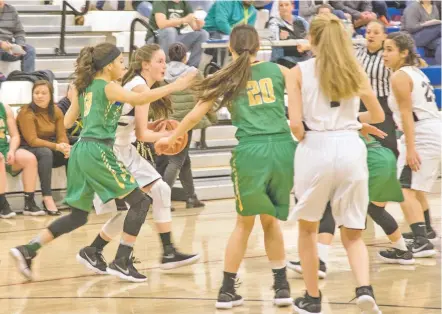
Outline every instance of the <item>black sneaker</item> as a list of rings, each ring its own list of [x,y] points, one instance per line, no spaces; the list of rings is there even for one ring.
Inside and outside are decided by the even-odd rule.
[[[220,291],[219,292],[217,301],[215,305],[217,309],[230,309],[234,307],[240,306],[242,305],[244,301],[241,295],[236,294],[236,290],[239,286],[240,284],[238,278],[234,279],[232,279],[232,286],[230,287],[221,287]]]
[[[12,211],[8,202],[6,201],[3,207],[0,211],[0,218],[8,219],[16,216],[16,213]]]
[[[107,273],[118,277],[124,280],[135,282],[143,282],[147,280],[147,277],[138,272],[134,265],[133,266],[132,256],[127,257],[123,257],[118,259],[111,262],[107,268]]]
[[[436,255],[436,251],[434,250],[434,246],[427,238],[421,237],[416,237],[412,242],[408,242],[407,245],[408,249],[410,250],[413,255],[414,258],[420,258],[431,257]]]
[[[427,238],[432,242],[437,240],[437,235],[435,231],[433,230],[428,231],[427,229]],[[402,235],[405,240],[405,241],[409,242],[413,242],[414,238],[414,236],[413,232],[406,232],[408,233],[403,233]]]
[[[11,255],[15,260],[18,268],[22,275],[26,277],[28,280],[32,280],[32,259],[36,257],[36,253],[30,250],[24,246],[23,245],[10,249],[10,253]]]
[[[86,247],[82,248],[76,256],[77,261],[82,264],[89,269],[98,274],[107,274],[107,264],[102,254],[103,253],[99,251],[94,247]]]
[[[292,270],[302,275],[303,272],[300,261],[288,261],[287,263],[287,267]],[[321,279],[325,279],[327,271],[326,264],[320,260],[319,261],[318,277]]]
[[[34,199],[30,199],[25,201],[25,206],[23,211],[23,215],[38,216],[42,216],[46,214],[45,211],[37,206]]]
[[[321,314],[322,306],[321,307],[322,295],[320,291],[320,296],[319,298],[315,298],[311,297],[306,291],[304,297],[300,297],[295,300],[293,304],[293,308],[295,312],[295,313],[304,314],[314,313],[317,314]]]
[[[178,252],[173,246],[168,246],[163,254],[160,267],[161,269],[166,270],[173,269],[196,263],[200,258],[200,254],[195,254],[189,255]]]
[[[362,312],[362,314],[382,314],[376,303],[372,287],[370,286],[364,286],[356,288],[357,307],[358,306]]]
[[[200,208],[205,206],[205,204],[201,202],[195,195],[195,196],[194,196],[190,198],[186,201],[186,208]]]
[[[398,264],[407,265],[411,265],[415,263],[415,261],[413,257],[413,254],[409,251],[404,251],[399,249],[393,248],[390,249],[381,251],[378,252],[378,254],[379,258],[383,261],[387,263]]]
[[[274,281],[273,290],[275,291],[274,300],[274,304],[279,307],[284,307],[289,306],[293,303],[293,299],[291,298],[290,291],[290,287],[286,277],[285,267],[283,273],[274,273]]]

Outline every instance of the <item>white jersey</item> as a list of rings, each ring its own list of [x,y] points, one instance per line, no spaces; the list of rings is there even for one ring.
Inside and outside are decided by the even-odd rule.
[[[128,145],[136,140],[135,129],[135,112],[134,108],[131,104],[125,103],[123,106],[121,116],[119,120],[117,129],[116,134],[115,145]],[[135,87],[139,85],[145,85],[146,81],[142,77],[137,75],[130,81],[124,85],[124,89],[131,91]]]
[[[355,97],[337,102],[333,102],[321,92],[319,79],[316,73],[315,58],[298,63],[302,74],[302,90],[303,112],[303,121],[308,129],[314,131],[327,131],[350,130],[357,130],[361,129],[361,124],[357,120],[360,104],[360,97]]]
[[[406,73],[411,79],[413,83],[413,89],[411,94],[412,108],[414,121],[416,122],[424,120],[440,120],[440,115],[436,104],[434,90],[427,76],[419,69],[413,66],[402,67],[400,70]],[[401,115],[397,101],[393,93],[391,93],[389,97],[389,106],[393,113],[393,117],[400,130],[403,130]]]

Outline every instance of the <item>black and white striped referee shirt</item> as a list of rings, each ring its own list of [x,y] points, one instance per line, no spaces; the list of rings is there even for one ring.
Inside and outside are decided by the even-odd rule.
[[[383,48],[374,53],[370,53],[365,46],[356,47],[357,55],[358,60],[360,61],[365,71],[368,75],[372,87],[378,98],[379,97],[388,97],[390,93],[389,81],[391,73],[389,69],[385,67],[383,59]]]

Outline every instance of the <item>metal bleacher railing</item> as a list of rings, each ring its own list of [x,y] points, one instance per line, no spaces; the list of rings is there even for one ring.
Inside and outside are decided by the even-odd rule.
[[[62,4],[62,13],[61,11],[62,17],[60,33],[60,42],[59,47],[55,49],[55,53],[60,56],[66,55],[65,46],[66,24],[66,15],[69,14],[73,14],[76,16],[82,16],[88,13],[90,4],[90,1],[86,1],[84,6],[81,11],[79,11],[74,7],[66,1],[63,1]],[[68,6],[72,11],[67,12]]]

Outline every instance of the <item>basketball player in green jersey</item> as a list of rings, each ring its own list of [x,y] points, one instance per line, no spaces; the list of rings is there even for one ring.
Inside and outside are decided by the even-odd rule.
[[[173,84],[160,88],[146,91],[142,93],[136,93],[126,90],[114,81],[122,77],[125,68],[123,56],[117,47],[107,42],[96,46],[83,48],[77,60],[74,83],[79,95],[74,101],[79,101],[79,106],[72,106],[73,110],[81,111],[83,126],[80,139],[71,150],[67,178],[68,186],[65,201],[71,208],[71,213],[56,220],[28,244],[16,247],[11,249],[11,254],[16,260],[21,273],[28,279],[32,279],[31,264],[36,255],[37,250],[45,244],[62,235],[73,231],[86,223],[93,204],[94,193],[97,193],[104,203],[114,199],[122,199],[130,205],[124,224],[122,238],[115,259],[108,267],[108,273],[126,280],[137,282],[145,281],[146,277],[138,272],[133,265],[131,256],[134,244],[152,202],[151,198],[141,191],[132,175],[127,171],[123,164],[118,161],[113,152],[113,143],[115,139],[115,134],[123,103],[129,103],[133,105],[141,105],[152,102],[173,92],[187,88],[196,74],[192,73]]]
[[[274,278],[274,303],[278,306],[291,306],[290,288],[286,276],[284,244],[278,220],[287,220],[291,190],[293,186],[293,162],[295,145],[285,116],[284,103],[285,75],[287,69],[273,63],[256,61],[256,55],[259,49],[259,38],[255,29],[247,25],[238,25],[231,32],[229,48],[233,56],[233,62],[195,86],[200,100],[196,106],[182,121],[178,127],[170,137],[161,139],[156,143],[159,152],[175,142],[176,138],[191,129],[211,109],[215,100],[223,96],[221,106],[228,106],[232,115],[232,122],[237,128],[236,137],[239,141],[238,146],[233,150],[231,159],[232,177],[236,199],[237,223],[227,245],[224,268],[224,278],[216,304],[217,308],[226,309],[241,305],[244,299],[236,293],[236,276],[247,247],[248,238],[253,228],[256,216],[259,215],[264,232],[265,248],[273,270]]]

